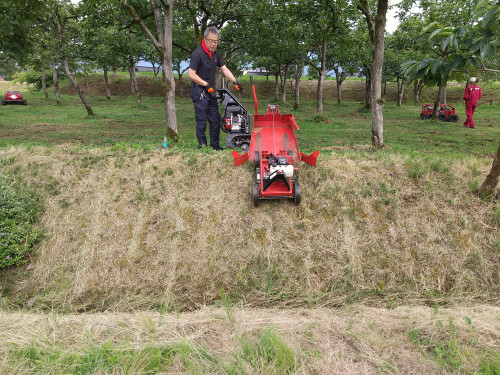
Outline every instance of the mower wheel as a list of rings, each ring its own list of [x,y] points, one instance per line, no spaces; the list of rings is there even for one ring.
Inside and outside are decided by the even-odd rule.
[[[27,102],[24,98],[23,101],[23,105],[27,105]]]
[[[254,162],[256,167],[260,167],[260,156],[259,151],[255,151],[254,154]]]
[[[260,202],[259,199],[259,184],[255,183],[253,186],[253,203],[255,207],[258,207]]]
[[[301,194],[300,187],[299,183],[294,183],[294,203],[295,205],[299,205],[301,200]]]
[[[254,183],[260,183],[260,167],[256,167],[254,170]]]
[[[433,115],[432,113],[429,114],[425,117],[428,119],[432,119]]]
[[[2,105],[6,105],[6,101],[4,100],[2,100]]]
[[[446,114],[444,112],[440,112],[438,115],[438,120],[441,121],[446,121]]]
[[[243,143],[241,147],[243,153],[246,153],[247,152],[249,148],[249,144],[245,143]]]
[[[458,120],[458,116],[455,114],[453,114],[449,116],[449,121],[453,122],[457,122]]]
[[[420,115],[420,119],[423,120],[426,118],[426,114],[425,116],[422,112]]]

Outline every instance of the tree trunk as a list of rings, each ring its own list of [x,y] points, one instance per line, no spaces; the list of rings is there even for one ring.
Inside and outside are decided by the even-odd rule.
[[[84,94],[81,90],[77,82],[73,77],[70,71],[68,61],[66,56],[63,57],[63,62],[66,73],[75,90],[78,94],[89,116],[93,116],[93,111],[89,103]]]
[[[480,189],[480,195],[485,196],[489,196],[493,195],[500,179],[500,143],[492,164],[491,170],[489,174],[486,178]]]
[[[152,67],[154,75],[154,80],[156,81],[158,80],[158,76],[160,64],[157,69],[156,67],[155,69],[155,63],[152,63]]]
[[[167,130],[167,135],[176,141],[178,137],[177,126],[177,121],[175,103],[175,81],[173,73],[172,56],[172,40],[173,20],[174,6],[175,0],[165,0],[165,9],[164,26],[161,44],[163,48],[162,63],[162,69],[163,87],[165,102],[165,110]],[[156,21],[161,25],[161,16],[158,10],[155,14]]]
[[[373,59],[371,67],[371,99],[372,121],[372,143],[377,148],[381,148],[384,146],[383,133],[383,110],[384,100],[382,97],[382,90],[381,90],[383,70],[384,50],[384,38],[386,17],[388,6],[388,0],[378,0],[377,9],[377,13],[375,19],[374,39],[372,41],[373,55]]]
[[[370,109],[371,107],[371,98],[370,94],[371,90],[371,72],[368,68],[366,71],[365,90],[365,107],[366,109]]]
[[[134,22],[138,23],[143,30],[154,45],[157,52],[161,60],[162,66],[162,84],[163,88],[166,122],[167,130],[166,135],[174,140],[178,140],[177,127],[177,122],[175,104],[175,81],[173,73],[172,54],[172,41],[173,19],[174,6],[175,0],[166,0],[161,3],[164,5],[164,20],[162,20],[162,14],[155,1],[150,2],[154,14],[157,37],[156,39],[145,23],[137,14],[134,8],[128,2],[125,6],[130,15],[134,18]]]
[[[339,67],[337,66],[338,67],[334,67],[334,69],[336,77],[336,81],[337,97],[338,104],[341,104],[342,102],[342,85],[346,77],[346,74],[343,72],[339,74]]]
[[[402,103],[404,95],[405,82],[404,77],[402,80],[401,78],[401,82],[402,83],[398,84],[398,96],[397,105],[400,106],[402,105]]]
[[[294,105],[294,109],[297,109],[299,106],[300,87],[300,83],[301,77],[303,73],[305,62],[305,56],[301,59],[300,67],[296,66],[295,77],[295,86]]]
[[[182,73],[178,73],[179,92],[179,96],[182,97],[183,97],[183,94],[184,88],[182,76],[184,75]]]
[[[58,72],[55,63],[52,63],[51,66],[52,70],[52,74],[54,87],[56,99],[57,104],[61,104],[61,100],[59,88],[58,77]]]
[[[275,100],[276,104],[278,102],[279,90],[279,71],[275,72]]]
[[[111,99],[111,95],[109,83],[108,74],[108,67],[106,66],[103,67],[105,85],[106,95],[107,99]]]
[[[137,100],[137,105],[140,106],[141,104],[141,96],[137,81],[137,78],[135,73],[135,69],[136,67],[132,57],[130,55],[129,57],[129,64],[130,62],[129,69],[129,74],[130,76],[132,93],[136,96]]]
[[[286,64],[285,67],[283,74],[282,93],[282,103],[286,103],[286,95],[287,87],[286,87],[288,72],[289,68],[289,64]]]
[[[116,83],[117,80],[117,69],[115,68],[113,68],[113,78]]]
[[[415,103],[419,103],[421,99],[420,98],[421,92],[423,85],[421,80],[417,80],[419,81],[414,81],[413,89],[414,99]]]
[[[432,117],[433,119],[437,118],[439,110],[440,110],[440,104],[443,103],[444,103],[443,98],[446,95],[442,93],[446,92],[445,91],[446,84],[443,85],[439,87],[437,96],[434,105]]]
[[[42,77],[42,91],[45,95],[46,100],[48,97],[47,87],[46,80],[46,69],[44,65],[43,64],[41,69]]]
[[[319,75],[318,83],[317,96],[317,111],[318,115],[322,115],[323,111],[323,87],[326,74],[326,61],[327,45],[327,41],[326,36],[323,36],[322,50],[321,55],[321,59]]]

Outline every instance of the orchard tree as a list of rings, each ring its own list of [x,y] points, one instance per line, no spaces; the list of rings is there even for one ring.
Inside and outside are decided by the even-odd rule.
[[[154,46],[161,60],[162,68],[162,83],[165,102],[165,110],[167,130],[167,137],[177,140],[178,136],[177,129],[177,119],[175,105],[175,82],[173,74],[172,61],[172,32],[173,28],[174,0],[152,0],[148,1],[140,0],[126,2],[124,6],[132,18],[134,23],[138,24]],[[148,19],[152,13],[154,22],[153,26],[148,25]]]
[[[0,3],[0,62],[8,59],[19,62],[26,62],[30,58],[32,51],[32,45],[34,40],[30,35],[32,28],[36,23],[37,16],[43,11],[43,0],[26,0],[22,1],[16,0],[2,0]]]
[[[431,54],[423,58],[408,61],[402,65],[411,82],[421,81],[428,86],[437,85],[439,89],[435,103],[433,116],[436,117],[440,102],[446,102],[445,91],[447,82],[451,80],[465,81],[467,77],[482,71],[499,72],[499,70],[487,67],[487,62],[495,53],[495,45],[491,40],[492,28],[485,28],[481,25],[494,19],[494,12],[481,14],[473,11],[477,3],[472,0],[461,0],[452,4],[443,0],[423,3],[422,14],[427,25],[422,32],[429,40],[428,45]]]
[[[375,147],[380,148],[384,147],[383,132],[383,110],[384,100],[382,97],[382,72],[384,56],[384,44],[386,17],[388,6],[388,0],[377,0],[377,8],[376,12],[372,11],[370,4],[368,0],[357,0],[357,6],[364,16],[367,24],[371,43],[372,53],[370,88],[372,120],[372,142]]]
[[[303,16],[309,31],[306,42],[309,43],[309,60],[308,65],[317,72],[318,81],[317,92],[317,112],[320,116],[323,112],[323,92],[324,82],[328,72],[334,69],[337,64],[335,56],[335,52],[348,47],[345,43],[350,26],[350,7],[348,2],[343,0],[329,0],[327,1],[308,1],[304,2]]]
[[[72,4],[65,0],[51,0],[47,2],[52,22],[55,28],[57,41],[57,46],[61,53],[62,62],[67,76],[75,90],[79,96],[89,116],[93,116],[93,111],[85,95],[81,90],[76,80],[71,73],[68,56],[72,56],[77,57],[77,46],[79,41],[75,40],[78,35],[79,28],[77,24],[78,16],[76,10]]]
[[[275,100],[278,101],[280,87],[281,89],[281,102],[286,103],[286,86],[287,78],[300,55],[304,55],[301,40],[303,34],[302,25],[297,19],[297,11],[286,1],[281,0],[273,2],[260,2],[253,7],[255,12],[251,18],[249,28],[254,29],[258,27],[259,32],[248,36],[248,41],[246,47],[248,51],[254,59],[255,65],[259,67],[264,67],[275,75]]]

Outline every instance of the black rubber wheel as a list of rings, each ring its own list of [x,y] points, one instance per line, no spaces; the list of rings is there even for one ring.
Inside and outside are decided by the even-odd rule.
[[[260,167],[260,155],[258,151],[255,151],[254,154],[254,162],[256,167]]]
[[[245,143],[244,144],[243,143],[241,147],[242,151],[242,152],[246,153],[249,149],[249,144]]]
[[[422,112],[420,115],[420,119],[423,120],[426,118],[426,114],[425,116]]]
[[[23,100],[23,105],[27,105],[27,101],[25,100]]]
[[[260,183],[260,167],[256,167],[254,170],[254,183]]]
[[[301,200],[301,194],[300,187],[299,183],[294,183],[294,203],[295,205],[299,205]]]
[[[432,115],[433,116],[431,112],[430,114],[428,114],[426,118],[428,119],[432,119]]]
[[[449,116],[449,121],[452,122],[457,122],[458,120],[458,116],[455,114],[453,114]]]
[[[6,101],[4,100],[2,100],[2,105],[6,105]]]
[[[441,111],[438,115],[438,120],[441,121],[446,121],[446,114],[442,112]]]
[[[255,207],[258,207],[260,202],[259,197],[259,184],[255,183],[253,186],[253,203]]]

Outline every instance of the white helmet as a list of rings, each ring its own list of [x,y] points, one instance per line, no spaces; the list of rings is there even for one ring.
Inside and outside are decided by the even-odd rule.
[[[475,77],[471,77],[469,80],[469,82],[476,82],[476,78]]]

